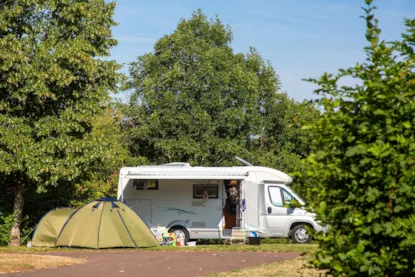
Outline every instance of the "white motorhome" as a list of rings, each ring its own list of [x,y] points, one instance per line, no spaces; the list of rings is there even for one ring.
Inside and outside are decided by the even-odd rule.
[[[296,243],[305,243],[310,241],[311,237],[306,232],[305,226],[308,225],[317,230],[322,230],[321,226],[315,222],[314,214],[308,213],[303,208],[287,208],[284,204],[294,199],[304,206],[305,201],[288,186],[293,181],[288,175],[280,171],[265,167],[250,166],[228,167],[193,167],[186,163],[173,163],[164,165],[152,166],[125,167],[120,170],[118,189],[118,200],[125,203],[134,210],[149,227],[154,231],[159,227],[165,227],[171,232],[184,236],[186,241],[190,239],[220,239],[229,238],[233,227],[240,227],[250,231],[256,231],[260,237],[291,237]]]

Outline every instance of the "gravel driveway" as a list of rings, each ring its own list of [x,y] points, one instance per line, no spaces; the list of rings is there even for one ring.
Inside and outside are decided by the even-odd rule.
[[[79,277],[106,276],[110,277],[118,276],[122,277],[137,276],[204,276],[211,273],[227,271],[252,266],[295,258],[300,254],[293,252],[267,253],[268,252],[159,252],[144,251],[112,252],[80,252],[56,252],[52,255],[65,256],[86,259],[88,262],[84,264],[32,271],[2,275],[6,276],[43,277]]]

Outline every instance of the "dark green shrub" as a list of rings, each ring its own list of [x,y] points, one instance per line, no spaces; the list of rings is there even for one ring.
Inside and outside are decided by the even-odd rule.
[[[372,12],[371,1],[367,0],[366,17],[367,30],[366,37],[369,43],[365,50],[367,58],[365,62],[341,71],[336,75],[326,74],[318,80],[310,80],[320,86],[316,92],[322,97],[318,102],[324,110],[323,115],[312,128],[314,148],[314,154],[308,159],[312,166],[310,172],[316,186],[310,191],[310,199],[314,200],[312,205],[322,223],[330,225],[328,235],[316,237],[320,247],[312,264],[318,268],[325,269],[334,276],[415,276],[415,269],[415,106],[415,57],[414,53],[415,39],[415,20],[405,20],[407,30],[400,41],[386,42],[380,39],[380,30]],[[356,81],[356,85],[339,86],[338,81],[343,77],[351,77]]]

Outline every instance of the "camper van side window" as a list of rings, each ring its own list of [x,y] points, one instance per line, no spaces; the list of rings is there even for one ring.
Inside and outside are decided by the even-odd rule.
[[[158,190],[158,180],[145,180],[135,179],[133,185],[133,187],[137,190]]]
[[[193,198],[197,199],[202,198],[202,199],[206,197],[206,193],[208,197],[209,198],[213,198],[217,199],[218,197],[218,185],[216,184],[194,184],[193,187]]]
[[[283,202],[281,192],[281,188],[279,187],[268,187],[270,199],[272,204],[275,206],[279,207],[283,207]]]
[[[290,201],[295,198],[289,193],[289,192],[284,189],[281,190],[283,190],[283,194],[284,202],[286,201]]]

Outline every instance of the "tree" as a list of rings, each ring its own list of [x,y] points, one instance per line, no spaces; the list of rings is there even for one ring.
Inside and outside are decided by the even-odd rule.
[[[101,159],[90,164],[90,170],[85,172],[70,184],[72,197],[68,202],[69,206],[79,207],[96,199],[104,197],[116,197],[118,182],[118,176],[119,170],[129,159],[127,148],[122,142],[121,122],[122,118],[121,112],[117,108],[110,107],[102,114],[94,118],[92,122],[92,127],[91,136],[95,138],[101,138],[100,143],[101,152],[100,155]]]
[[[48,186],[55,185],[64,180],[70,181],[87,172],[96,169],[96,165],[108,157],[101,144],[102,137],[94,137],[92,133],[92,121],[95,116],[103,112],[110,91],[115,92],[119,76],[116,72],[120,67],[113,61],[103,60],[98,57],[108,56],[110,48],[117,44],[112,37],[111,28],[115,23],[112,18],[115,4],[99,0],[59,1],[45,0],[8,0],[0,2],[0,177],[14,187],[14,222],[10,235],[11,245],[18,245],[20,238],[20,226],[24,202],[24,190],[36,187],[38,192],[45,191]]]
[[[320,113],[313,103],[308,101],[298,102],[293,99],[290,99],[286,93],[279,93],[277,96],[277,101],[274,107],[271,111],[267,119],[264,135],[255,140],[251,140],[250,153],[250,160],[256,164],[276,168],[289,174],[294,177],[293,188],[302,195],[306,195],[306,189],[309,184],[308,178],[304,178],[308,168],[307,164],[302,162],[309,154],[311,150],[311,142],[312,138],[310,133],[302,127],[312,123],[319,118]]]
[[[187,161],[196,165],[225,165],[234,162],[233,155],[238,154],[246,157],[251,140],[264,132],[266,119],[275,105],[278,88],[278,79],[271,65],[265,62],[253,48],[246,54],[235,54],[231,47],[232,35],[230,28],[223,25],[219,18],[209,21],[199,9],[189,20],[182,19],[173,33],[165,36],[157,41],[152,52],[139,57],[137,61],[131,64],[130,71],[131,79],[129,85],[132,95],[127,115],[128,121],[124,126],[129,126],[130,151],[133,155],[146,157],[150,163],[161,163],[177,161]]]
[[[117,107],[113,107],[112,103],[101,115],[101,113],[93,118],[92,125],[91,136],[100,140],[99,144],[101,148],[100,159],[90,164],[89,170],[85,171],[72,181],[63,180],[59,180],[56,186],[48,186],[47,191],[40,193],[36,192],[36,186],[25,186],[25,201],[23,215],[24,215],[21,226],[21,234],[27,238],[27,234],[32,231],[43,215],[52,209],[64,206],[78,208],[95,199],[103,197],[116,197],[116,191],[118,183],[118,174],[119,170],[128,160],[128,153],[125,146],[122,142],[121,122],[122,116]],[[4,180],[0,178],[0,246],[8,243],[10,236],[10,230],[12,223],[12,213],[13,195],[8,183]]]
[[[381,31],[373,14],[370,0],[366,0],[366,37],[369,43],[365,48],[367,61],[345,70],[340,70],[337,75],[325,74],[318,80],[310,80],[321,87],[315,91],[322,96],[319,101],[325,112],[312,128],[313,134],[313,154],[309,159],[312,165],[311,172],[315,182],[310,198],[315,200],[312,205],[322,223],[329,226],[327,236],[316,236],[320,246],[312,263],[318,268],[325,269],[334,276],[413,276],[415,271],[415,238],[413,234],[415,230],[415,116],[415,57],[414,53],[415,39],[415,20],[404,20],[408,29],[400,41],[386,42],[380,39]],[[339,86],[337,80],[346,76],[358,80],[356,85]]]

